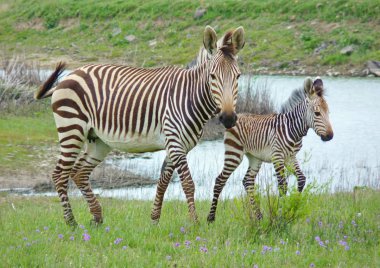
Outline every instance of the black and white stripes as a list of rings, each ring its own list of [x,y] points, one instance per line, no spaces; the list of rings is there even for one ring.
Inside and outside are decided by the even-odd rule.
[[[323,96],[323,82],[319,77],[314,80],[308,78],[305,80],[303,89],[294,92],[287,103],[284,104],[282,108],[283,113],[265,115],[243,114],[238,115],[238,120],[236,126],[226,131],[224,142],[225,146],[225,158],[223,170],[217,178],[215,183],[213,200],[208,218],[209,222],[214,221],[218,199],[221,192],[231,174],[240,164],[245,154],[249,161],[249,167],[243,181],[244,187],[254,208],[257,218],[262,217],[259,207],[255,203],[253,195],[255,177],[261,166],[262,162],[273,162],[281,195],[287,192],[287,184],[285,176],[285,164],[291,164],[294,168],[298,181],[298,189],[301,193],[304,187],[306,179],[299,166],[296,155],[302,146],[302,138],[306,135],[309,128],[311,128],[320,136],[323,141],[331,140],[333,136],[333,131],[329,119],[328,112],[328,106]]]
[[[190,70],[174,67],[148,69],[111,65],[87,65],[76,70],[67,76],[54,88],[52,87],[65,66],[61,63],[36,94],[37,99],[52,96],[52,105],[59,138],[61,154],[53,174],[53,179],[64,210],[64,216],[67,223],[76,225],[67,194],[68,178],[72,178],[82,192],[88,202],[96,223],[102,222],[102,212],[101,207],[91,189],[88,177],[95,166],[102,161],[111,149],[115,148],[129,152],[145,152],[166,149],[167,155],[158,185],[156,197],[151,217],[155,221],[159,221],[164,193],[175,169],[178,173],[188,202],[189,210],[192,219],[197,220],[194,202],[194,186],[187,163],[186,155],[197,143],[201,135],[204,125],[217,111],[221,111],[221,121],[227,128],[234,126],[236,119],[235,108],[238,84],[239,71],[236,60],[236,54],[244,45],[244,33],[242,26],[224,36],[220,49],[216,44],[216,35],[213,29],[207,25],[204,35],[205,48],[212,56],[208,61]]]

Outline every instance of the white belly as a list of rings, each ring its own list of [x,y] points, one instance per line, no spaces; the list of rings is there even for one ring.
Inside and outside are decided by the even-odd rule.
[[[271,149],[268,147],[266,147],[260,150],[255,150],[249,151],[247,152],[256,158],[259,159],[264,162],[270,163],[272,160],[272,156]]]
[[[112,137],[100,135],[99,136],[103,141],[105,143],[111,147],[111,148],[116,149],[127,152],[134,153],[152,152],[161,150],[165,149],[165,138],[163,134],[157,131],[157,132],[148,133],[147,135],[139,135],[135,134],[133,136],[129,134],[125,137]]]

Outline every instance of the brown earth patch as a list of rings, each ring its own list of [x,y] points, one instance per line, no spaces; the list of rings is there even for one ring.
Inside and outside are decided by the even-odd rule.
[[[25,30],[32,29],[36,30],[41,31],[45,30],[46,28],[44,25],[44,20],[41,18],[36,18],[32,19],[30,21],[17,23],[15,26],[15,29],[19,31]]]

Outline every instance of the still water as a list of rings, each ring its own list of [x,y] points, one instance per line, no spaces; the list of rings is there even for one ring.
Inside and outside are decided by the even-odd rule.
[[[311,128],[303,141],[303,147],[297,156],[309,183],[313,182],[326,187],[330,191],[350,191],[356,186],[366,186],[380,189],[380,126],[380,80],[375,78],[322,78],[326,89],[326,97],[330,110],[330,118],[334,132],[334,139],[328,142],[322,142]],[[224,149],[222,140],[203,142],[197,145],[188,155],[189,166],[196,186],[196,199],[211,199],[214,182],[223,165]],[[132,159],[113,159],[108,161],[122,170],[128,170],[153,179],[158,179],[162,163],[165,157],[165,151],[153,153],[146,153]],[[288,98],[293,90],[303,85],[304,77],[266,76],[253,77],[254,81],[257,85],[265,85],[269,90],[278,107]],[[96,190],[103,196],[109,196],[130,199],[141,199],[154,200],[155,186],[111,190]],[[230,178],[222,194],[221,198],[230,198],[243,195],[244,191],[241,181],[248,166],[248,162],[245,158],[243,162]],[[275,187],[276,181],[272,164],[263,164],[256,181],[260,188]],[[168,188],[165,199],[185,199],[178,177],[176,175]],[[294,177],[289,178],[290,185],[294,185],[295,181]],[[246,83],[248,78],[244,77],[240,83]]]

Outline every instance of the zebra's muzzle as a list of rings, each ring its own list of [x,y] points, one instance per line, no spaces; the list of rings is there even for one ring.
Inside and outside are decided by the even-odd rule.
[[[225,127],[227,129],[231,128],[235,126],[237,120],[237,116],[235,112],[226,114],[228,113],[223,112],[219,118],[219,120]]]
[[[330,141],[333,137],[333,133],[329,133],[329,134],[322,136],[321,137],[322,141]]]

